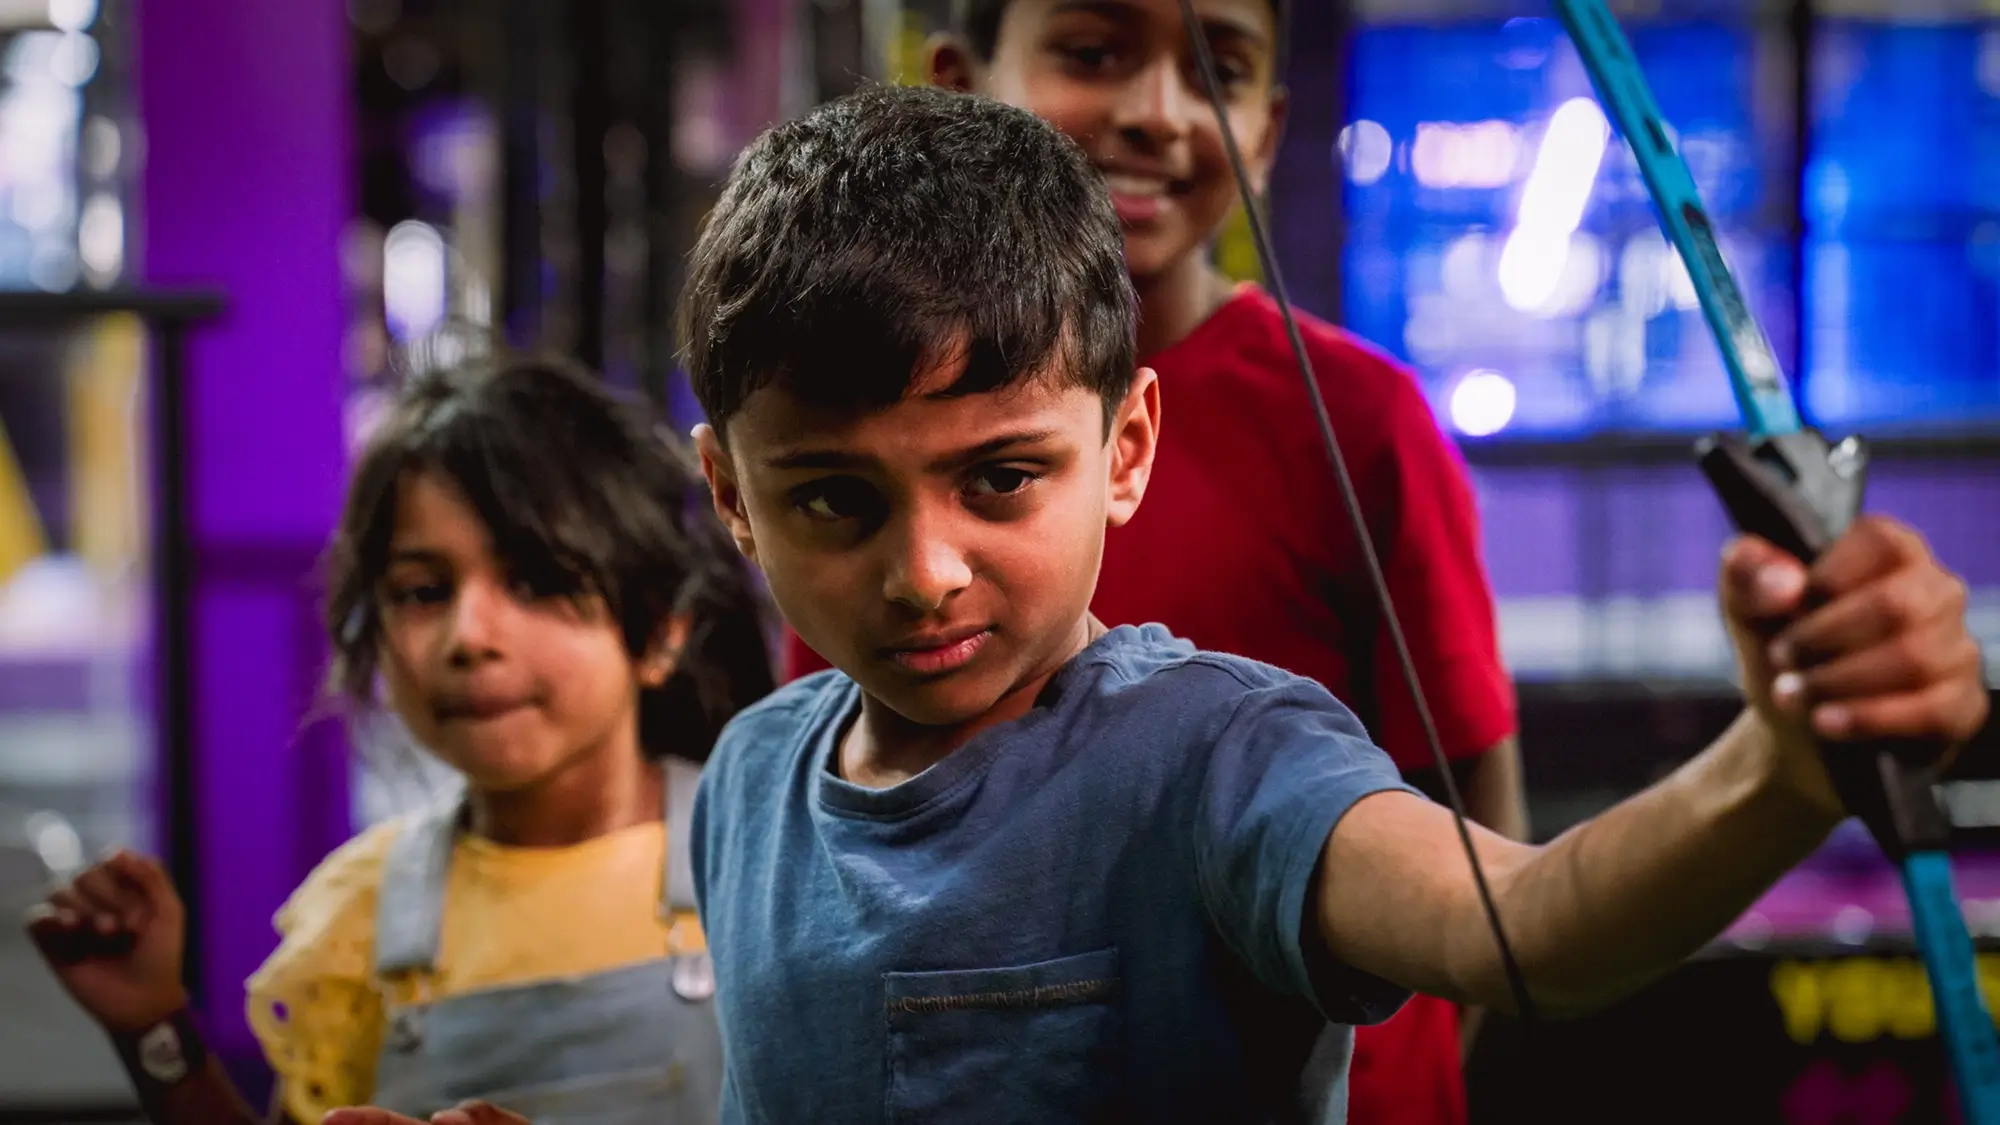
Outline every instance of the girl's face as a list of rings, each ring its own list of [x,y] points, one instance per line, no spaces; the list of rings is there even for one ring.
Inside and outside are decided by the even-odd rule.
[[[616,623],[600,600],[536,597],[494,555],[490,532],[447,480],[419,471],[398,482],[388,566],[377,592],[382,624],[381,666],[393,708],[419,741],[464,775],[476,791],[517,792],[553,785],[564,791],[598,785],[613,771],[640,768],[637,704],[641,689],[664,681],[672,663],[648,659],[641,668],[629,658]]]

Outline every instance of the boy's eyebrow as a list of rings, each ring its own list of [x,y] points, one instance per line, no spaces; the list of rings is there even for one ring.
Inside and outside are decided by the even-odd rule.
[[[1204,15],[1200,17],[1205,34],[1212,40],[1236,41],[1259,47],[1268,46],[1263,35],[1250,23],[1226,16]],[[1098,15],[1107,19],[1129,21],[1137,16],[1128,0],[1063,0],[1053,9],[1057,14],[1074,11]]]
[[[1008,432],[937,458],[928,467],[933,470],[948,470],[990,458],[1011,449],[1038,444],[1059,436],[1058,429],[1045,428]],[[779,454],[765,461],[769,468],[784,470],[831,470],[868,468],[878,463],[878,459],[867,455],[843,450],[823,449],[803,449]]]

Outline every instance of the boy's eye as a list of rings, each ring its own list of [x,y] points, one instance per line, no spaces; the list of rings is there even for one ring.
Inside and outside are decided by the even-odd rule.
[[[794,491],[791,497],[792,505],[812,519],[825,522],[866,518],[880,508],[880,502],[874,490],[862,482],[852,478],[828,478],[813,482]]]
[[[1223,57],[1215,57],[1215,63],[1219,80],[1226,85],[1234,85],[1247,80],[1250,76],[1250,69],[1239,61]]]
[[[969,491],[979,497],[1005,496],[1015,494],[1037,479],[1037,474],[1024,468],[1005,466],[995,466],[979,469],[969,482]]]
[[[1090,42],[1074,42],[1059,46],[1056,51],[1066,59],[1083,69],[1095,71],[1105,69],[1114,61],[1115,50],[1110,44]]]

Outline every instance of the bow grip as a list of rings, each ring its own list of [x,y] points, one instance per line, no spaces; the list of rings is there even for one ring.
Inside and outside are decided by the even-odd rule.
[[[1758,536],[1810,564],[1849,527],[1860,511],[1867,459],[1865,445],[1855,436],[1831,446],[1819,432],[1802,428],[1753,440],[1729,431],[1708,436],[1696,444],[1698,462],[1738,531]],[[1830,778],[1848,810],[1862,820],[1889,858],[1900,861],[1908,852],[1946,849],[1950,826],[1932,789],[1941,746],[1894,741],[1832,744],[1824,749]]]

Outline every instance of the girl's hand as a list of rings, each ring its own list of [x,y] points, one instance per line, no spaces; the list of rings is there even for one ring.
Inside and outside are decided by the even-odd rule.
[[[166,874],[153,860],[123,850],[84,871],[29,912],[26,931],[67,992],[101,1025],[113,1033],[138,1033],[162,1021],[189,1003],[182,979],[185,933],[184,906]]]

